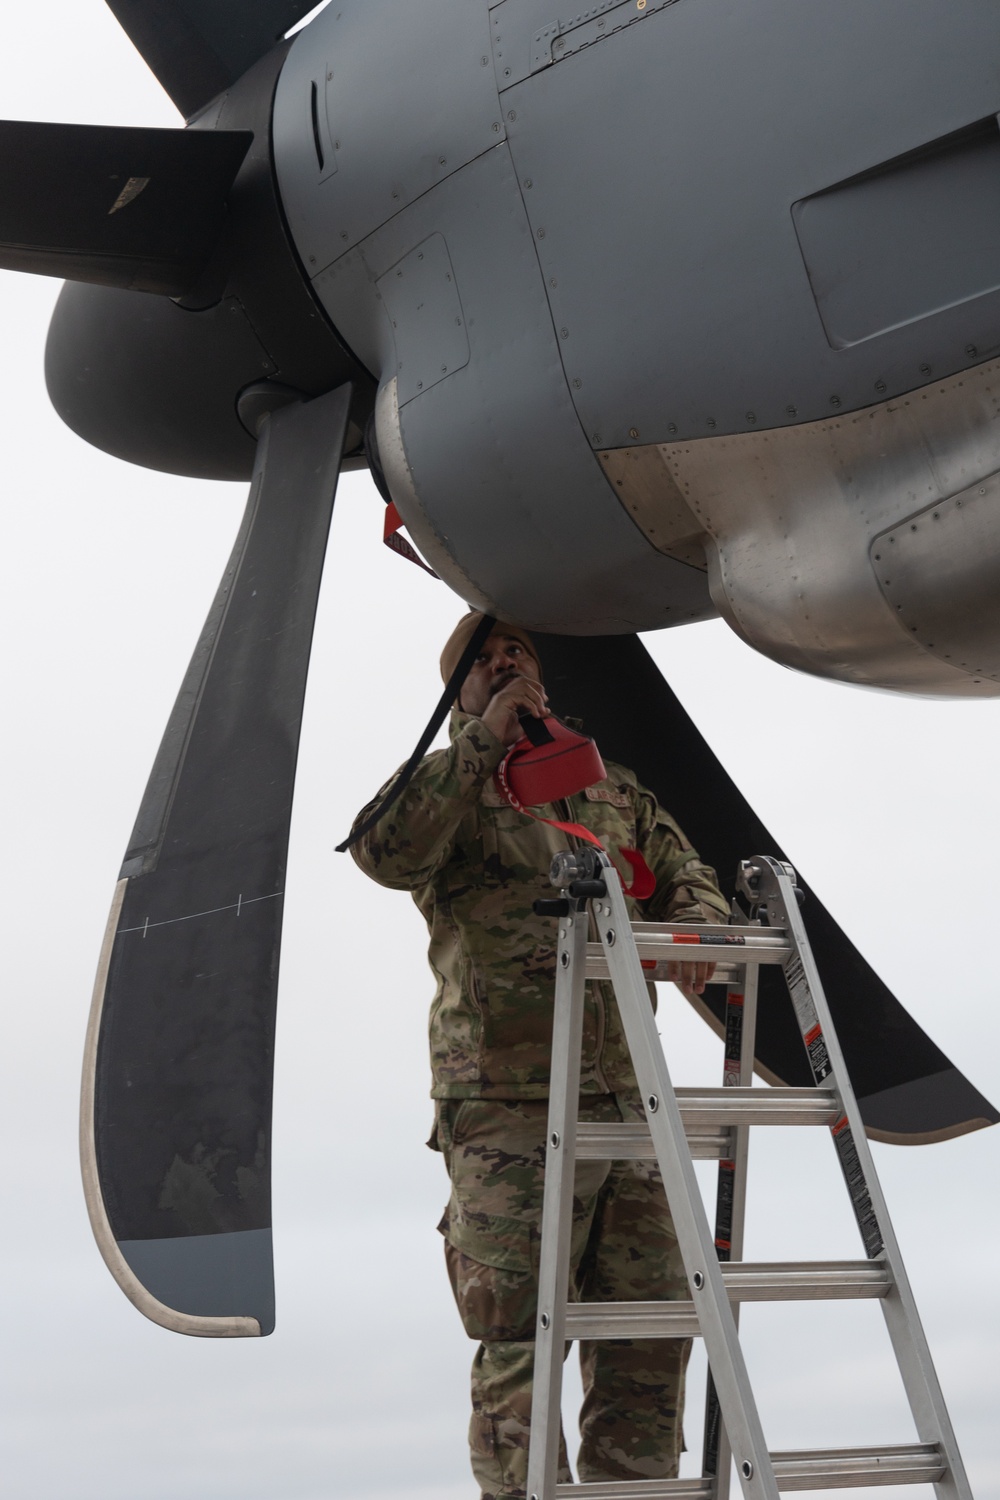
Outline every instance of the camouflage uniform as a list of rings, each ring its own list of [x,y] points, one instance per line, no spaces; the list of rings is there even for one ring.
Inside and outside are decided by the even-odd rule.
[[[532,913],[533,900],[553,895],[547,874],[552,854],[573,840],[509,807],[491,782],[505,747],[479,720],[457,710],[452,717],[450,749],[426,756],[401,799],[352,850],[359,865],[382,885],[411,892],[430,929],[429,960],[438,984],[431,1008],[430,1040],[436,1122],[432,1144],[444,1153],[453,1188],[441,1226],[456,1301],[468,1335],[482,1341],[473,1366],[472,1467],[486,1498],[525,1495],[555,959],[555,922]],[[621,1341],[581,1344],[585,1394],[579,1467],[581,1480],[661,1478],[677,1473],[687,1341]],[[641,1162],[580,1162],[576,1171],[572,1260],[573,1295],[584,1300],[644,1300],[685,1296],[686,1285],[657,1168]],[[599,836],[614,860],[621,845],[639,848],[658,880],[652,898],[632,908],[648,920],[720,920],[728,910],[713,877],[673,822],[629,770],[612,763],[605,781],[541,813],[584,824]],[[643,1118],[611,985],[593,982],[587,989],[581,1083],[581,1117],[595,1121]]]

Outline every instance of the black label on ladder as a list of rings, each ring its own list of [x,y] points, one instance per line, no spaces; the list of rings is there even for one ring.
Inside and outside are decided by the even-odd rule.
[[[745,996],[740,992],[730,990],[727,998],[724,1072],[723,1086],[738,1086],[740,1082],[743,1026],[743,1011]]]
[[[873,1258],[881,1254],[884,1248],[884,1243],[858,1156],[854,1138],[846,1116],[842,1116],[831,1129],[845,1179],[848,1187],[858,1224],[868,1257]]]
[[[735,1162],[731,1160],[721,1160],[719,1166],[714,1243],[719,1261],[729,1261],[731,1257],[731,1242],[734,1202],[735,1174]]]
[[[717,1475],[721,1430],[721,1410],[711,1372],[709,1372],[706,1405],[704,1446],[703,1451],[703,1474],[707,1476]]]

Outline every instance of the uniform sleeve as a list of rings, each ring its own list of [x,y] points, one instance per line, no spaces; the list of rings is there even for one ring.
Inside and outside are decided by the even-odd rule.
[[[390,888],[412,890],[428,883],[451,857],[463,818],[478,805],[484,785],[503,758],[505,747],[478,719],[469,720],[447,750],[432,753],[420,763],[403,795],[350,850],[361,869],[377,882]],[[354,827],[365,820],[389,784],[357,816]]]
[[[714,870],[701,860],[675,821],[660,806],[651,792],[639,786],[637,813],[637,844],[657,880],[656,890],[642,910],[646,920],[682,922],[686,921],[725,922],[729,916],[729,906],[719,888]]]

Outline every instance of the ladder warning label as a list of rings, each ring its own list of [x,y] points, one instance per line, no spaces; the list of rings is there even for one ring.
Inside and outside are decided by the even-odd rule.
[[[817,1084],[822,1083],[830,1073],[832,1069],[825,1040],[820,1025],[816,1024],[810,1031],[805,1034],[804,1039],[813,1073]]]
[[[830,1074],[832,1069],[825,1040],[819,1023],[808,980],[800,957],[797,952],[789,960],[784,969],[786,982],[806,1048],[816,1084],[821,1084]]]
[[[735,946],[746,946],[746,935],[728,933],[724,934],[718,933],[701,934],[697,933],[673,933],[669,940],[673,944],[685,944]]]
[[[884,1248],[884,1242],[858,1155],[853,1135],[846,1116],[842,1116],[831,1128],[832,1133],[845,1180],[850,1194],[856,1218],[868,1257],[873,1258],[881,1254]]]

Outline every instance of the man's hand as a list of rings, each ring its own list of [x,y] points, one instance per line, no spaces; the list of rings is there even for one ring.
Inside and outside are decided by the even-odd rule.
[[[681,990],[701,995],[714,974],[716,966],[714,962],[676,962],[668,964],[667,973],[668,980],[676,983]]]
[[[524,735],[518,719],[518,713],[527,712],[539,719],[548,717],[547,696],[542,685],[516,674],[495,692],[481,717],[483,724],[508,747]]]

